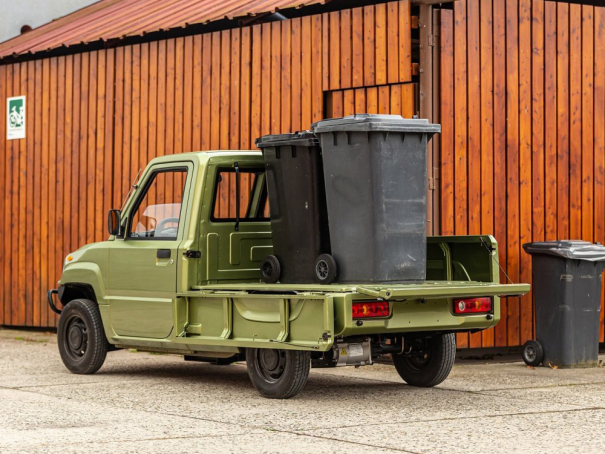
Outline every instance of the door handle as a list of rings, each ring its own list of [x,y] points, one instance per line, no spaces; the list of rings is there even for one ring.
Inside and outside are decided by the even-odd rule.
[[[171,257],[171,250],[169,249],[158,249],[157,252],[157,258],[160,259],[167,259]]]

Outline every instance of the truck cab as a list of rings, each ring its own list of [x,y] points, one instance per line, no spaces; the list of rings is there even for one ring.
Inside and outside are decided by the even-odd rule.
[[[455,332],[478,331],[495,325],[500,317],[499,297],[527,293],[527,284],[500,285],[496,241],[490,236],[428,238],[426,282],[419,284],[267,284],[261,280],[260,262],[273,251],[264,158],[258,151],[214,151],[165,156],[151,161],[131,191],[121,211],[111,210],[108,221],[109,240],[85,246],[67,255],[58,289],[48,293],[52,309],[61,314],[58,331],[60,353],[65,364],[74,373],[92,373],[102,366],[106,352],[119,347],[181,354],[188,360],[228,363],[246,359],[251,380],[264,397],[290,398],[302,389],[310,368],[370,364],[381,355],[391,354],[398,371],[406,382],[420,386],[434,386],[446,378],[455,358]],[[53,296],[56,292],[64,310],[57,309]]]
[[[271,249],[271,235],[262,157],[256,152],[243,153],[215,152],[183,155],[157,159],[149,165],[120,216],[119,229],[102,247],[107,249],[107,298],[111,323],[116,335],[166,339],[173,329],[172,316],[175,295],[191,290],[192,286],[223,282],[259,282],[259,262]],[[236,178],[240,187],[235,192]],[[234,198],[233,193],[239,193],[239,199]]]

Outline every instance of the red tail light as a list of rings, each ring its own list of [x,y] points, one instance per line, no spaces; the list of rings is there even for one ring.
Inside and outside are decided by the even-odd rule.
[[[385,317],[389,316],[389,302],[359,302],[357,303],[353,303],[352,307],[353,315],[353,319],[367,318],[378,317]]]
[[[481,297],[479,298],[472,298],[454,299],[454,310],[455,314],[487,313],[492,312],[492,301],[490,297]]]

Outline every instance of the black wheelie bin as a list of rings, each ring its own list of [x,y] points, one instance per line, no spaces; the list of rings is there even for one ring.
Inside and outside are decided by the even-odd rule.
[[[602,274],[605,262],[605,246],[578,240],[565,240],[528,243],[523,245],[524,250],[532,256],[533,289],[535,301],[536,340],[529,341],[524,345],[523,360],[530,366],[544,365],[554,367],[588,367],[597,365],[598,359]]]
[[[405,119],[398,115],[355,114],[347,117],[323,120],[313,124],[312,129],[321,142],[332,254],[338,268],[337,282],[420,282],[426,279],[426,188],[427,174],[426,163],[427,141],[441,129],[439,124],[430,124],[426,119]]]
[[[302,284],[316,282],[315,263],[316,259],[323,254],[330,254],[330,244],[322,167],[322,153],[316,136],[308,130],[290,134],[268,135],[258,138],[255,144],[262,149],[265,162],[273,243],[273,255],[266,257],[261,266],[263,281],[270,283],[278,282]]]

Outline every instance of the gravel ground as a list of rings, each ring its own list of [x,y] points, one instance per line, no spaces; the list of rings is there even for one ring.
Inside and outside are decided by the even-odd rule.
[[[522,362],[460,361],[443,385],[430,389],[411,388],[402,382],[391,365],[379,364],[368,367],[312,370],[308,384],[302,393],[290,400],[278,401],[261,398],[249,381],[244,364],[221,366],[185,362],[179,356],[151,354],[124,350],[110,353],[105,364],[97,374],[88,376],[70,374],[61,363],[54,334],[0,329],[0,453],[47,452],[128,453],[133,452],[285,452],[289,453],[328,452],[397,452],[420,453],[495,452],[567,452],[600,453],[605,452],[605,368],[556,370],[548,368],[527,368]]]

